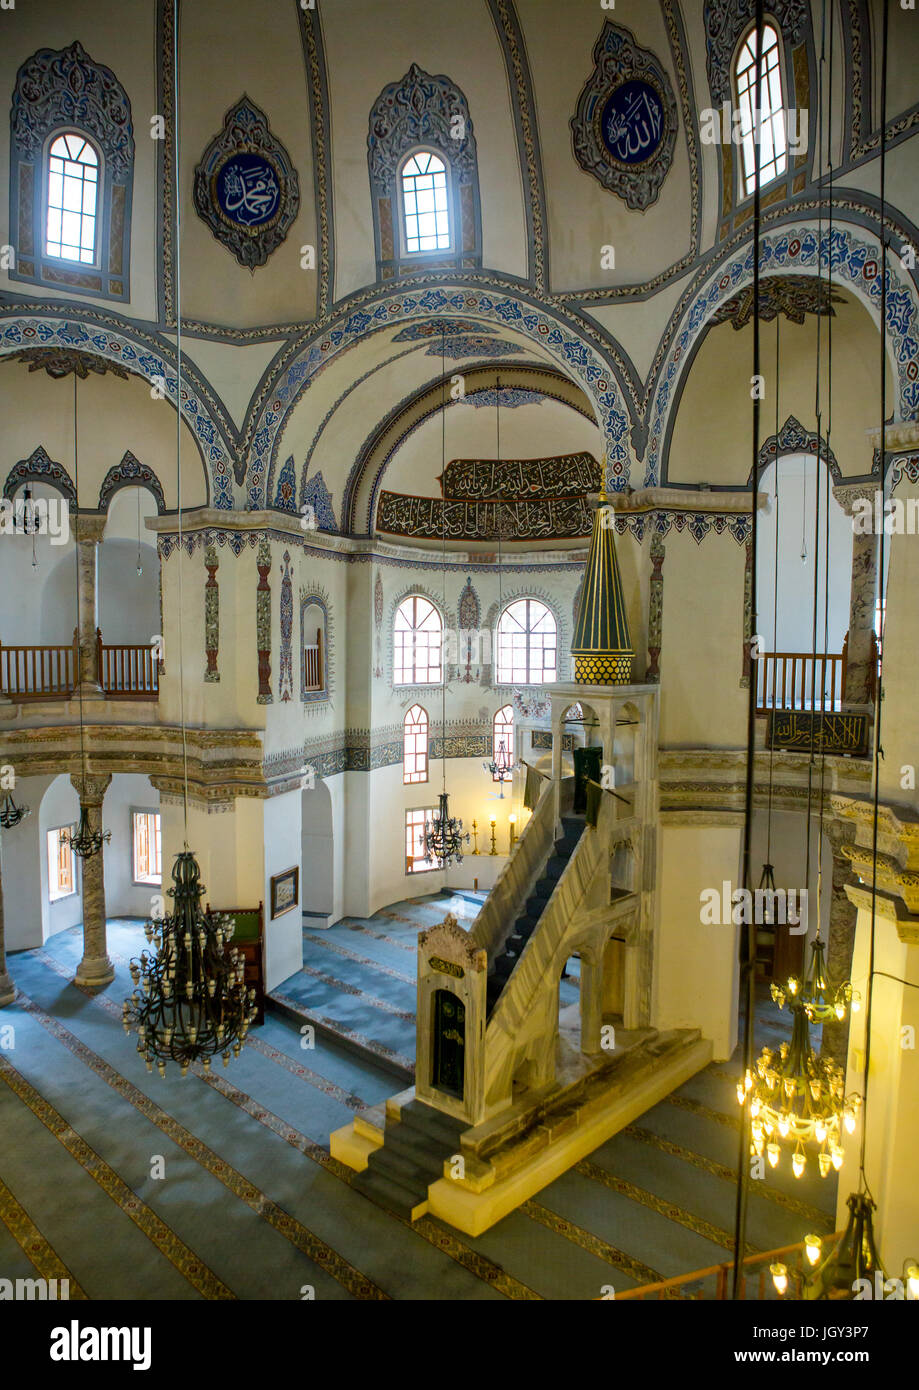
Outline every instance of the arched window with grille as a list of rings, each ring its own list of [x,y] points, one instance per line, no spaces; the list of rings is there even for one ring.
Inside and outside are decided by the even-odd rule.
[[[16,249],[15,263],[8,271],[10,279],[54,287],[58,290],[127,302],[130,298],[131,214],[135,149],[130,99],[113,71],[94,60],[77,40],[64,50],[42,48],[24,61],[18,71],[12,101],[10,127],[10,238]]]
[[[96,147],[79,132],[71,131],[56,136],[49,146],[46,189],[45,254],[90,265],[95,264],[97,245],[97,223],[100,158]]]
[[[498,766],[512,767],[514,762],[514,718],[512,704],[506,704],[496,712],[493,722],[493,738],[492,761]],[[502,780],[497,773],[493,773],[493,781]]]
[[[403,784],[424,782],[428,781],[428,716],[426,711],[420,704],[414,704],[406,714],[403,726]]]
[[[421,149],[415,151],[403,162],[400,172],[400,184],[402,199],[402,226],[403,248],[406,254],[412,255],[452,249],[451,214],[447,168],[442,158],[432,151]]]
[[[557,627],[555,618],[547,606],[537,599],[523,598],[512,601],[500,615],[497,633],[497,684],[502,685],[524,685],[551,682],[557,680]]]
[[[760,98],[761,118],[758,142],[756,138],[756,60],[757,32],[755,27],[750,30],[739,46],[734,68],[735,104],[741,115],[741,197],[748,197],[754,192],[758,162],[761,187],[784,174],[787,168],[787,137],[783,99],[779,33],[773,23],[765,22],[762,32],[762,50],[760,60]]]
[[[442,655],[443,627],[441,616],[434,604],[422,595],[410,595],[401,602],[396,611],[394,623],[394,684],[398,686],[440,684],[443,678]]]

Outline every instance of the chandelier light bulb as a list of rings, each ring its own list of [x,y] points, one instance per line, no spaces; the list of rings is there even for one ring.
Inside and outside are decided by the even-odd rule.
[[[808,1234],[805,1238],[805,1250],[808,1261],[812,1265],[816,1265],[819,1259],[822,1248],[822,1243],[820,1237],[814,1234]]]
[[[919,1263],[912,1261],[907,1264],[906,1271],[907,1298],[913,1300],[919,1300]]]
[[[785,1264],[780,1262],[770,1264],[770,1272],[772,1276],[774,1285],[780,1296],[784,1296],[788,1285],[787,1268]]]
[[[796,1150],[792,1159],[792,1166],[795,1178],[800,1178],[805,1170],[806,1164],[806,1159],[802,1150]]]
[[[778,1143],[772,1142],[767,1145],[766,1152],[770,1166],[774,1168],[778,1165],[780,1154],[780,1149]]]
[[[827,1177],[832,1167],[831,1159],[829,1154],[825,1152],[821,1152],[818,1156],[818,1164],[821,1177]]]

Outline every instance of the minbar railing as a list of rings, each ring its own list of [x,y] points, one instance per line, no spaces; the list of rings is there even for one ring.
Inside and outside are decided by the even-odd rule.
[[[304,691],[309,692],[323,691],[323,672],[322,631],[320,627],[317,631],[316,643],[304,645]]]
[[[804,1242],[745,1257],[742,1263],[739,1293],[741,1300],[801,1301],[804,1280],[813,1268],[806,1260]],[[733,1298],[733,1261],[688,1273],[616,1294],[614,1302],[656,1300],[725,1301]],[[784,1293],[780,1294],[774,1282],[771,1270],[773,1264],[785,1265],[787,1285]],[[832,1249],[840,1238],[842,1231],[822,1239],[824,1252]]]
[[[0,643],[0,693],[17,702],[70,698],[75,690],[79,665],[78,635],[75,630],[72,644],[42,645],[8,645]],[[151,646],[144,644],[103,644],[101,632],[97,629],[96,636],[99,680],[106,697],[112,699],[156,700],[158,696],[158,664]]]
[[[765,652],[757,658],[757,713],[764,714],[771,709],[792,710],[812,710],[830,712],[841,710],[845,684],[846,657],[844,653],[778,652]]]

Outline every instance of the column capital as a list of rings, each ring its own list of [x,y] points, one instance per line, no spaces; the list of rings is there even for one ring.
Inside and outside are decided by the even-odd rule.
[[[79,542],[101,543],[107,520],[107,513],[78,513],[72,516],[71,522],[75,538]]]
[[[876,482],[843,483],[835,485],[832,490],[834,498],[849,517],[853,516],[855,502],[866,500],[873,504],[875,495],[880,490],[880,479]]]
[[[912,450],[919,446],[919,421],[901,421],[893,420],[885,426],[884,436],[887,454]],[[881,447],[881,428],[877,426],[866,431],[867,439],[875,450]]]
[[[112,774],[88,773],[71,773],[71,782],[79,797],[81,805],[101,807],[105,792],[111,782]]]
[[[842,854],[842,845],[855,842],[855,825],[850,821],[846,821],[836,818],[830,817],[824,820],[823,831],[830,844],[835,861],[849,865],[849,859]]]

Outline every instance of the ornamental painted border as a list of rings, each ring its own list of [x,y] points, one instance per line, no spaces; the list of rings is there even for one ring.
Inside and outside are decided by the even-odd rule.
[[[629,29],[607,20],[593,50],[594,70],[580,93],[575,113],[570,122],[574,155],[581,168],[598,180],[603,187],[623,199],[631,210],[645,210],[656,202],[663,182],[672,164],[678,125],[677,105],[668,75],[654,53],[638,45]],[[617,161],[599,140],[596,127],[597,109],[622,83],[638,78],[653,88],[660,101],[664,116],[664,128],[656,149],[647,159],[631,167]]]
[[[150,382],[162,382],[170,402],[175,406],[177,399],[177,373],[173,362],[156,350],[133,343],[120,331],[95,325],[89,331],[77,319],[16,317],[11,322],[0,318],[0,355],[35,346],[79,347],[106,360],[120,363],[133,373]],[[187,362],[183,365],[181,412],[198,445],[205,471],[211,506],[221,510],[231,510],[234,506],[232,487],[233,462],[217,407],[210,409],[201,386],[190,377]]]
[[[142,487],[149,491],[155,499],[158,514],[165,512],[165,500],[162,485],[153,470],[147,465],[142,464],[131,451],[127,450],[120,462],[109,469],[101,485],[98,503],[98,511],[107,511],[114,494],[120,489],[131,486]]]
[[[222,129],[206,147],[194,176],[194,206],[198,214],[215,236],[236,258],[240,265],[252,270],[265,264],[270,256],[284,240],[299,211],[300,201],[298,176],[286,148],[271,131],[266,114],[244,94],[225,114]],[[254,153],[270,165],[278,179],[279,189],[278,207],[272,219],[257,227],[248,228],[229,219],[221,210],[216,195],[216,180],[224,164],[236,153]]]
[[[834,224],[831,254],[827,250],[830,240],[826,231],[820,239],[815,228],[785,228],[763,237],[761,248],[761,272],[796,273],[804,266],[818,267],[818,238],[821,242],[819,268],[822,274],[831,258],[834,283],[855,293],[878,323],[881,289],[878,245],[857,238],[847,225]],[[653,400],[644,486],[657,486],[669,407],[675,388],[700,339],[708,329],[712,312],[753,277],[753,248],[749,243],[710,276],[682,315],[682,328],[673,340],[658,379]],[[919,311],[914,284],[908,277],[900,277],[888,259],[887,334],[899,386],[898,417],[909,421],[919,413]]]
[[[340,352],[365,339],[368,334],[398,323],[440,314],[475,317],[490,324],[511,327],[557,357],[563,370],[583,386],[604,434],[607,456],[607,490],[620,491],[628,485],[630,458],[628,441],[629,419],[619,384],[608,363],[565,322],[546,308],[506,293],[496,294],[465,288],[437,286],[389,294],[367,308],[343,314],[310,344],[300,346],[265,395],[264,404],[252,432],[246,481],[248,509],[263,509],[266,473],[278,448],[288,416],[315,375]]]

